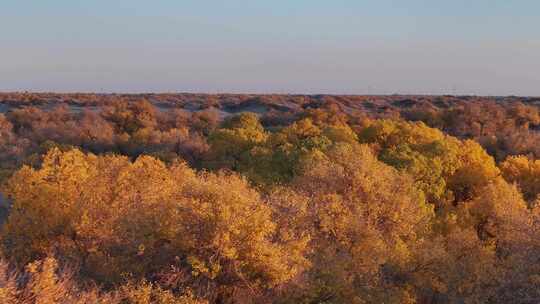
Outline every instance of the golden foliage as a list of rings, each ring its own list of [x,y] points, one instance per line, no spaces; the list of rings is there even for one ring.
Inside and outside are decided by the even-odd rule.
[[[173,128],[160,128],[160,115],[146,101],[134,104],[120,103],[108,109],[103,117],[114,122],[115,141],[120,149],[128,149],[132,158],[112,154],[96,155],[53,142],[43,142],[40,149],[50,149],[41,161],[36,155],[8,179],[2,190],[11,203],[9,216],[1,231],[2,254],[14,263],[0,262],[0,303],[46,304],[99,303],[107,304],[308,303],[533,303],[540,299],[538,255],[540,251],[540,208],[536,205],[540,167],[536,160],[521,156],[509,158],[498,166],[478,142],[451,137],[422,123],[393,120],[363,120],[353,127],[336,104],[327,111],[309,110],[294,123],[266,130],[256,114],[246,114],[230,117],[216,130],[211,115],[178,113],[166,119]],[[195,170],[177,158],[183,152],[168,149],[178,145],[178,149],[194,149],[205,155],[203,165],[215,171]],[[11,144],[12,126],[0,116],[0,135]],[[66,109],[59,109],[46,118],[56,123],[66,117]],[[518,109],[525,122],[537,119]],[[202,133],[208,134],[210,149],[206,152]],[[197,136],[185,125],[197,123]],[[88,136],[97,136],[95,130],[85,126]],[[14,116],[35,115],[20,110]],[[480,134],[486,126],[478,124]],[[71,272],[66,265],[77,266]]]
[[[181,162],[168,167],[154,158],[142,156],[132,163],[125,157],[113,156],[98,157],[75,150],[67,152],[53,150],[47,154],[40,170],[24,167],[10,179],[5,191],[13,201],[13,208],[3,232],[4,251],[23,264],[52,252],[82,266],[82,272],[101,282],[120,282],[126,273],[139,279],[166,271],[172,264],[189,270],[190,281],[220,282],[220,286],[241,287],[255,290],[274,286],[290,280],[299,270],[298,263],[302,262],[302,252],[295,247],[293,256],[288,249],[286,242],[275,241],[276,228],[270,207],[264,203],[257,191],[251,189],[245,179],[234,175],[203,173],[197,174]]]

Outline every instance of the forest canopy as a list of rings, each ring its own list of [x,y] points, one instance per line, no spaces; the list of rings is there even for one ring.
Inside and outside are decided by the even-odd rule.
[[[0,303],[102,303],[106,304],[239,303],[540,303],[540,151],[540,113],[534,100],[511,98],[504,100],[478,97],[382,96],[220,95],[171,94],[121,95],[4,93],[0,117],[0,163],[2,226],[0,232]]]

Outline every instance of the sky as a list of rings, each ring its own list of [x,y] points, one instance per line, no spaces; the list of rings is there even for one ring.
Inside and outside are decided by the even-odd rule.
[[[164,0],[0,0],[0,91],[119,92],[193,92],[339,94],[454,94],[540,96],[540,0],[331,0]]]

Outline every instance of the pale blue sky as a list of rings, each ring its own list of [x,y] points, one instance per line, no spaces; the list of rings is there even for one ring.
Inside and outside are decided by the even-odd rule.
[[[0,90],[142,92],[184,91],[203,92],[349,93],[361,94],[422,93],[443,94],[448,93],[494,95],[540,95],[540,0],[325,0],[231,0],[227,1],[137,0],[0,0]]]

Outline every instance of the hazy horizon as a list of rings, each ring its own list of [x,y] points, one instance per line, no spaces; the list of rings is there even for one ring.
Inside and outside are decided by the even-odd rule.
[[[93,1],[89,3],[75,3],[67,0],[39,1],[7,1],[3,2],[0,18],[2,47],[0,51],[0,91],[79,92],[113,93],[164,92],[278,94],[430,95],[540,96],[540,17],[540,2],[527,0],[513,2],[478,0],[473,2],[462,0],[450,2],[417,0],[407,1],[304,1],[208,1]]]
[[[298,92],[294,93],[282,92],[259,92],[239,91],[235,92],[223,91],[210,92],[200,91],[81,91],[59,90],[54,91],[40,90],[5,90],[0,92],[0,94],[64,94],[68,95],[73,94],[82,94],[121,95],[139,95],[152,94],[156,95],[165,94],[174,94],[213,95],[258,95],[263,96],[282,95],[315,96],[319,95],[330,96],[371,96],[376,97],[399,96],[412,96],[441,97],[447,96],[462,97],[486,97],[490,98],[505,97],[530,98],[540,98],[540,95],[518,95],[514,94],[502,95],[461,94],[445,93],[432,94],[430,93],[384,93],[377,94],[357,93],[334,93],[330,92],[324,93],[306,93]]]

